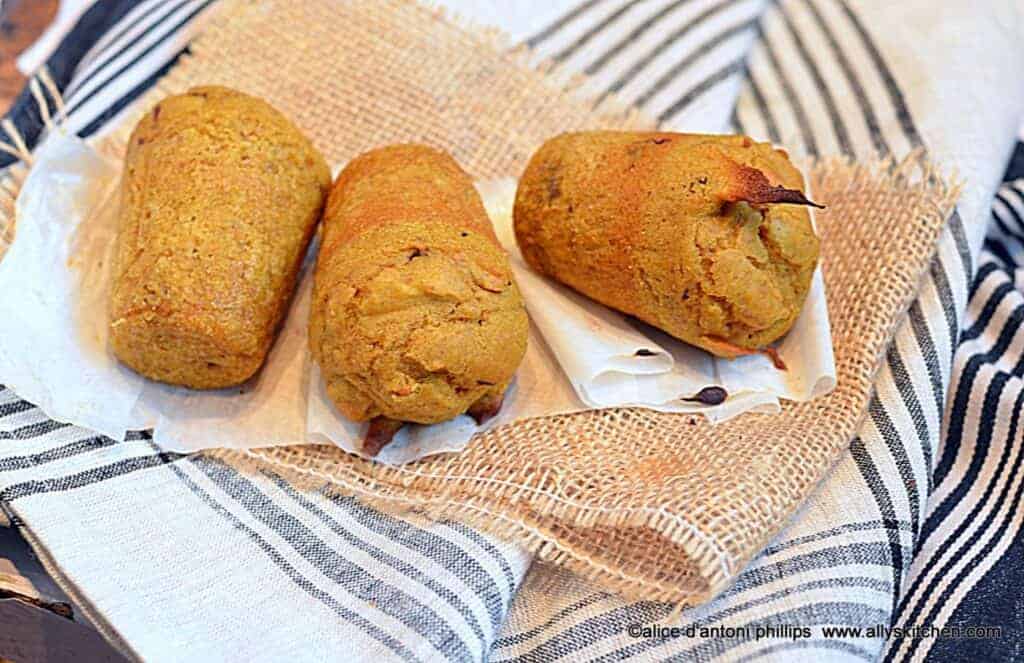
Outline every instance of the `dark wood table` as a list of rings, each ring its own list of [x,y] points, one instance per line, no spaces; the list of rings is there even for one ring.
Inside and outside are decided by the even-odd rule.
[[[16,57],[35,41],[55,17],[60,0],[2,0],[0,4],[0,114],[5,113],[22,88],[26,79],[16,67]]]

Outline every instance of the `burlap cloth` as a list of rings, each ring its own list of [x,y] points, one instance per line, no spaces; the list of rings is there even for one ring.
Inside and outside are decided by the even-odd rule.
[[[701,418],[625,408],[525,420],[480,434],[465,451],[395,468],[374,464],[330,447],[291,446],[244,452],[213,452],[230,462],[268,469],[355,494],[379,508],[419,510],[460,520],[524,543],[534,552],[630,597],[694,605],[718,593],[783,525],[847,446],[866,413],[876,371],[897,326],[914,297],[955,197],[917,154],[901,163],[884,162],[856,165],[833,160],[808,167],[816,198],[829,206],[818,216],[838,379],[835,391],[810,403],[788,404],[776,415],[749,414],[713,427]],[[470,29],[412,1],[251,0],[228,2],[192,49],[152,93],[152,99],[199,84],[221,83],[264,97],[304,128],[331,163],[342,163],[368,148],[400,141],[420,141],[449,150],[476,179],[519,175],[532,151],[553,134],[581,128],[652,128],[655,123],[634,112],[608,112],[615,102],[601,104],[601,113],[574,91],[576,85],[530,65],[530,53],[509,47],[498,33]],[[5,230],[9,235],[19,174],[5,180]],[[118,154],[131,121],[100,147]]]

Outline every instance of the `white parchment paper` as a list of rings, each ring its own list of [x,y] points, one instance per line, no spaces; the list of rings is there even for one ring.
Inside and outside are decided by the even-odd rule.
[[[531,317],[571,381],[580,400],[590,408],[641,406],[666,412],[700,412],[718,422],[750,410],[777,411],[780,400],[806,401],[829,392],[835,387],[835,370],[824,285],[820,268],[816,271],[804,310],[792,329],[777,346],[789,369],[781,372],[764,355],[753,355],[730,360],[722,359],[673,338],[629,316],[618,313],[530,270],[523,259],[514,238],[512,215],[516,183],[510,179],[478,184],[499,239],[510,255],[513,269]],[[719,406],[710,406],[679,400],[712,385],[723,386],[731,396]]]
[[[77,424],[121,440],[128,430],[152,429],[155,442],[165,449],[185,452],[217,447],[244,448],[303,443],[332,443],[357,454],[366,426],[343,419],[326,397],[318,370],[310,360],[306,343],[312,258],[308,259],[286,322],[262,370],[243,386],[215,391],[194,391],[153,382],[118,364],[108,347],[107,307],[111,260],[116,232],[120,164],[109,162],[77,138],[53,135],[37,151],[35,163],[18,197],[16,237],[0,266],[0,381],[57,420]],[[531,317],[528,350],[499,414],[484,426],[490,427],[530,417],[633,404],[669,412],[700,412],[717,421],[748,411],[778,408],[780,399],[808,400],[834,388],[835,374],[823,284],[819,272],[801,318],[779,347],[790,369],[778,372],[764,356],[722,361],[583,297],[528,270],[515,245],[510,219],[516,182],[504,180],[479,185],[499,237],[512,256],[513,267]],[[397,465],[433,454],[460,451],[480,428],[464,415],[442,425],[405,427],[376,459]],[[724,386],[731,396],[720,406],[707,406],[678,400],[711,385]]]

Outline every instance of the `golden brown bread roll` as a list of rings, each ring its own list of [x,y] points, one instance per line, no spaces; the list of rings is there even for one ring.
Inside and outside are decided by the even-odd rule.
[[[322,156],[294,125],[264,101],[223,87],[199,87],[161,101],[138,124],[131,135],[122,180],[122,204],[110,306],[111,342],[114,353],[123,362],[148,378],[199,389],[218,388],[239,384],[254,374],[263,363],[294,288],[297,274],[320,214],[330,182],[330,172]]]
[[[322,372],[329,397],[344,416],[356,421],[376,420],[364,447],[371,454],[389,439],[399,422],[437,423],[469,411],[480,418],[494,411],[525,352],[528,318],[505,253],[498,242],[473,183],[450,156],[421,145],[396,145],[367,152],[347,165],[332,188],[324,214],[322,243],[317,260],[309,337],[311,351]]]
[[[515,233],[524,257],[533,268],[612,308],[636,316],[676,337],[725,358],[760,350],[786,333],[797,318],[807,294],[820,249],[806,207],[803,179],[784,152],[745,137],[597,131],[561,135],[545,143],[532,157],[518,186],[514,210]]]

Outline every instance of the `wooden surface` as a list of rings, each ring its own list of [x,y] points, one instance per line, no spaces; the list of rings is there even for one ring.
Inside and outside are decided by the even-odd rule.
[[[104,640],[100,634],[91,628],[25,602],[0,598],[0,662],[8,660],[19,663],[66,663],[70,661],[96,663],[128,663],[126,659]]]
[[[16,57],[36,40],[55,16],[59,4],[59,0],[0,0],[0,69],[0,114],[4,114],[25,83],[25,77],[17,70]]]

